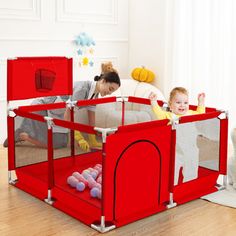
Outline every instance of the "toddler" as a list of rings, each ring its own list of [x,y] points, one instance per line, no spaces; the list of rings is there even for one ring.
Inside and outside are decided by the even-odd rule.
[[[199,153],[198,148],[196,144],[197,136],[197,131],[194,123],[191,122],[182,124],[176,127],[176,154],[175,163],[174,184],[177,185],[179,180],[179,174],[182,167],[183,183],[189,181],[198,177]],[[150,93],[149,98],[151,101],[152,107],[157,119],[172,119],[178,117],[189,115],[205,113],[205,94],[201,92],[198,96],[198,106],[196,111],[189,109],[189,105],[188,92],[185,88],[181,87],[176,87],[171,91],[168,103],[170,111],[165,111],[157,104],[156,100],[156,96],[154,93]]]
[[[157,99],[156,95],[152,92],[150,93],[149,98],[151,100],[151,104],[154,112],[158,120],[159,119],[171,119],[175,117],[176,116],[178,117],[188,115],[198,114],[205,113],[205,94],[201,92],[198,96],[198,106],[196,111],[190,110],[189,109],[189,103],[188,92],[185,88],[181,87],[175,87],[171,92],[169,97],[169,101],[168,103],[170,111],[165,111],[161,109],[161,108],[156,101]]]

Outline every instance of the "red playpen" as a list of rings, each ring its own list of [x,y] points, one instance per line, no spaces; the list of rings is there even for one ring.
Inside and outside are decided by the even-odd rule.
[[[19,188],[46,202],[101,232],[107,231],[167,209],[176,205],[181,204],[218,190],[217,180],[220,175],[226,175],[228,118],[226,113],[213,108],[206,108],[206,114],[186,116],[176,120],[158,120],[125,125],[125,105],[130,102],[149,106],[150,102],[148,99],[132,97],[110,97],[97,99],[72,102],[68,101],[49,104],[22,106],[8,109],[8,140],[9,182]],[[8,101],[47,96],[72,95],[72,60],[62,57],[37,57],[35,58],[19,58],[8,60]],[[15,143],[14,136],[17,118],[31,119],[45,124],[47,131],[48,143],[46,152],[39,151],[45,156],[39,160],[34,157],[38,150],[29,153],[29,149],[19,149]],[[74,108],[107,103],[121,103],[121,122],[115,127],[99,128],[80,123],[74,121]],[[75,148],[74,141],[70,141],[66,151],[58,156],[53,146],[53,130],[56,125],[70,130],[70,140],[74,140],[74,130],[97,135],[102,141],[103,145],[102,150],[95,150],[85,153],[78,153]],[[102,164],[102,194],[101,199],[91,197],[89,189],[79,192],[67,184],[67,178],[75,171],[80,172],[97,164]],[[71,116],[71,122],[40,115],[36,112],[44,110],[64,109],[70,106]],[[17,179],[13,179],[11,174],[12,170],[16,172]],[[180,158],[182,162],[180,168],[176,168]],[[25,87],[20,86],[22,80],[24,80]],[[193,105],[190,109],[196,109]]]

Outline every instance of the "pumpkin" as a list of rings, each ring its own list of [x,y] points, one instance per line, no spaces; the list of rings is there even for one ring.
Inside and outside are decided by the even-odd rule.
[[[153,81],[155,77],[155,74],[151,71],[147,69],[144,67],[136,67],[138,68],[134,68],[131,74],[131,75],[133,79],[141,82],[145,82],[149,83]]]

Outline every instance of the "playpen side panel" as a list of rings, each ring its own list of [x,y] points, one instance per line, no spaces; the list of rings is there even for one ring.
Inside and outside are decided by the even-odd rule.
[[[72,60],[64,57],[19,57],[19,58],[8,60],[7,67],[7,77],[8,81],[7,88],[7,101],[15,100],[19,100],[40,97],[49,96],[68,95],[72,94]],[[22,87],[22,80],[24,80],[24,84],[27,85]]]
[[[106,157],[105,166],[103,166],[105,175],[103,179],[104,193],[103,197],[104,203],[104,211],[106,220],[115,221],[117,225],[122,224],[136,220],[155,213],[161,210],[165,209],[165,204],[169,198],[168,188],[169,180],[169,175],[171,131],[171,126],[163,126],[155,127],[151,122],[149,127],[145,126],[143,130],[139,124],[137,130],[126,132],[122,131],[108,137],[106,144]]]
[[[199,153],[198,157],[203,159],[201,160],[199,159],[198,173],[198,177],[189,181],[180,183],[174,186],[174,201],[180,204],[200,197],[207,194],[217,191],[216,185],[219,174],[226,174],[227,158],[227,141],[228,119],[224,119],[220,120],[218,117],[219,114],[215,112],[214,114],[209,114],[213,117],[209,118],[206,114],[205,118],[203,113],[201,120],[196,122],[197,132],[197,145]],[[191,149],[190,152],[185,158],[191,157]],[[198,138],[200,137],[202,141],[198,143]],[[208,145],[213,149],[206,148],[206,145]],[[215,146],[210,146],[214,142]],[[187,117],[187,118],[191,120],[191,117]]]
[[[228,119],[224,119],[220,121],[220,174],[226,175],[227,173],[227,158],[228,136]]]

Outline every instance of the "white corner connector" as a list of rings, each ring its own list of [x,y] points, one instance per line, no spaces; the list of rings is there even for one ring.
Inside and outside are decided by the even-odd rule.
[[[128,102],[128,97],[126,96],[120,96],[116,97],[116,102]]]
[[[108,134],[116,132],[118,129],[119,128],[104,128],[94,127],[94,130],[100,132],[102,135],[102,140],[104,144],[106,142],[106,138]]]
[[[54,126],[53,119],[52,117],[46,116],[44,118],[47,122],[48,129],[50,129]]]
[[[74,101],[68,100],[66,101],[66,105],[70,110],[72,107],[76,107],[75,106],[77,102],[78,101]]]

